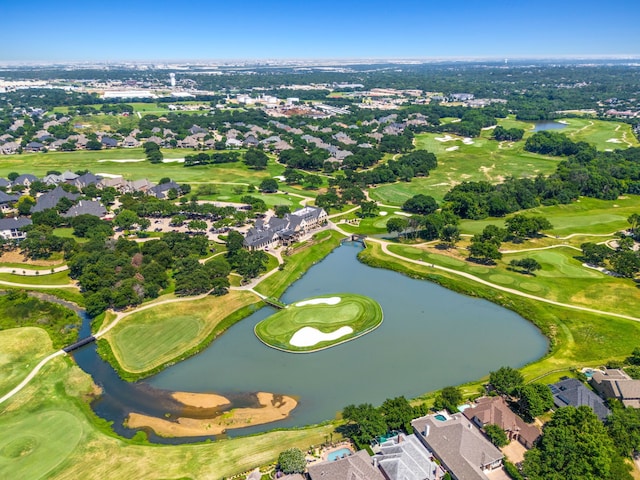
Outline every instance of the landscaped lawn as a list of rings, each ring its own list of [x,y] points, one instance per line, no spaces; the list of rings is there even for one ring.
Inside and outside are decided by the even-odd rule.
[[[201,344],[224,319],[237,310],[258,302],[256,296],[247,291],[231,291],[226,295],[218,297],[210,296],[198,300],[168,303],[134,313],[124,319],[112,330],[106,336],[121,367],[128,372],[139,373],[149,371],[174,359],[183,353]]]
[[[33,285],[33,288],[44,285],[51,285],[66,286],[78,288],[71,284],[71,281],[68,270],[66,271],[58,272],[51,274],[51,273],[44,275],[23,275],[8,273],[0,273],[0,280],[13,283]],[[38,270],[41,271],[50,271],[49,267],[44,267]],[[20,269],[16,268],[16,272],[20,272]]]
[[[631,129],[631,125],[619,122],[607,121],[583,118],[569,118],[561,120],[567,123],[567,128],[558,131],[568,136],[572,141],[584,141],[593,145],[599,150],[623,149],[631,146],[638,147],[640,144]]]
[[[383,319],[382,309],[376,301],[366,296],[346,293],[339,293],[297,301],[255,325],[255,332],[260,340],[271,347],[292,352],[311,352],[321,350],[358,337],[378,327]]]

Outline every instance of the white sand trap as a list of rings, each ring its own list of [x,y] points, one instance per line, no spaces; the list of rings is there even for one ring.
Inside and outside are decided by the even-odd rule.
[[[413,214],[405,212],[399,211],[394,213],[397,215],[409,217],[413,216],[411,215]]]
[[[273,177],[273,178],[279,181],[283,181],[282,182],[286,181],[286,178],[284,176],[280,175],[276,176]]]
[[[182,158],[176,158],[174,159],[164,159],[163,158],[162,163],[184,163],[186,159]]]
[[[481,128],[482,131],[487,131],[495,129],[498,126],[496,125],[491,125],[493,126],[485,127]]]
[[[459,149],[459,146],[451,146],[453,147],[449,147],[444,150],[448,151],[454,151]]]
[[[447,142],[455,139],[453,137],[449,135],[446,135],[442,137],[435,137],[434,139],[437,141],[443,142]]]
[[[122,175],[106,173],[96,173],[96,176],[100,176],[104,178],[122,178]]]
[[[304,327],[294,333],[289,342],[292,346],[301,347],[308,347],[313,346],[323,341],[335,340],[342,337],[353,333],[353,329],[347,326],[343,326],[331,333],[324,333],[312,327]]]
[[[605,141],[608,143],[614,143],[618,144],[623,142],[622,141],[616,138],[611,138]]]
[[[384,216],[388,215],[388,212],[384,211],[380,211],[379,214],[380,216]]]
[[[341,297],[329,297],[327,298],[320,298],[312,299],[296,303],[295,306],[298,307],[309,305],[326,304],[331,305],[335,305],[341,302]]]
[[[470,145],[474,144],[474,142],[471,138],[467,137],[466,137],[461,141],[466,145]]]
[[[461,119],[457,118],[458,119],[454,119],[449,123],[458,123],[462,121]]]
[[[570,123],[564,120],[558,120],[557,123],[561,123],[562,124],[567,125]]]
[[[102,160],[98,160],[98,163],[110,162],[117,163],[132,163],[143,162],[147,160],[145,159],[104,159]]]

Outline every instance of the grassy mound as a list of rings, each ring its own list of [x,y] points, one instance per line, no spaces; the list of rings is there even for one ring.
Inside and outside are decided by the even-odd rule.
[[[369,332],[381,325],[383,314],[380,305],[373,299],[360,295],[343,293],[306,299],[292,304],[256,325],[255,334],[262,342],[271,347],[285,351],[298,353],[319,351],[356,338]]]

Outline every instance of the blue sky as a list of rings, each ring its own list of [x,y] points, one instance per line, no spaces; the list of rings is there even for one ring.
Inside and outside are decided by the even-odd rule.
[[[529,1],[513,0],[464,0],[460,2],[327,0],[321,1],[199,0],[183,1],[115,0],[107,2],[52,0],[0,0],[0,16],[3,20],[0,32],[0,61],[101,61],[134,60],[393,58],[608,56],[615,55],[640,55],[640,1],[548,0]]]

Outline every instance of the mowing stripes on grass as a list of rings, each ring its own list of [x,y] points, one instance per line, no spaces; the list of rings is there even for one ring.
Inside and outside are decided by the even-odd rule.
[[[303,300],[289,306],[257,324],[254,330],[257,337],[264,343],[270,347],[293,353],[305,353],[319,351],[356,338],[370,332],[381,324],[383,316],[381,307],[374,299],[360,295],[343,293]]]

